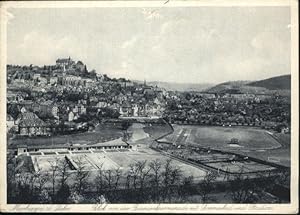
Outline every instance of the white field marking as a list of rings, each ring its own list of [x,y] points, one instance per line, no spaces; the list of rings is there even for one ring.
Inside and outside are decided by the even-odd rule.
[[[269,131],[264,131],[267,133],[271,135],[273,135],[273,133]]]
[[[55,154],[58,155],[60,154],[56,151]]]
[[[74,154],[70,151],[68,152],[72,155]]]
[[[89,149],[89,151],[93,154],[94,153],[92,149]]]
[[[192,129],[189,129],[188,131],[188,135],[186,132],[185,136],[187,136],[186,141],[185,139],[185,144],[187,144],[187,141],[188,143],[191,137],[191,133]]]
[[[34,156],[31,155],[30,157],[31,159],[31,163],[32,161],[35,172],[39,171],[38,170],[37,163],[36,161],[35,163]]]
[[[96,164],[94,164],[94,161],[93,163],[91,159],[90,161],[90,158],[85,154],[84,153],[84,157],[95,169],[99,169],[98,168]]]
[[[44,152],[41,152],[41,155],[44,156],[45,155]]]
[[[117,168],[119,168],[121,166],[119,165],[114,161],[107,155],[105,158],[109,158],[107,159],[110,160],[113,165]]]
[[[100,169],[98,165],[96,164],[99,163],[95,161],[92,157],[88,157],[88,155],[85,155],[87,160],[93,165],[95,169]]]
[[[268,161],[276,162],[280,162],[280,159],[279,159],[275,157],[268,157]]]
[[[108,153],[104,150],[103,148],[103,152],[106,153]]]

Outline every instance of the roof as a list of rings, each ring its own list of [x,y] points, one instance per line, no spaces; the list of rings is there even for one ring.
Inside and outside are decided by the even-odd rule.
[[[19,114],[18,119],[20,119],[19,126],[22,127],[35,127],[46,126],[46,123],[42,120],[35,114],[31,112],[27,112]]]
[[[71,61],[71,59],[69,58],[60,58],[62,59],[58,59],[57,58],[56,63],[62,63]]]
[[[13,121],[14,119],[11,115],[7,114],[6,119],[8,121]]]
[[[83,61],[77,61],[77,65],[85,65],[81,62]]]
[[[47,100],[45,101],[40,103],[40,105],[42,105],[49,106],[53,104],[53,101],[49,100]]]

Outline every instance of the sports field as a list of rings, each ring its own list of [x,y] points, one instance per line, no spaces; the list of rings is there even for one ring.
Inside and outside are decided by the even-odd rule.
[[[198,144],[203,147],[210,147],[215,149],[224,150],[248,151],[263,150],[273,149],[281,147],[281,144],[275,139],[272,136],[268,131],[256,128],[234,127],[220,127],[212,126],[208,127],[204,126],[184,126],[174,125],[174,132],[159,141],[168,142],[178,144]],[[229,144],[232,138],[238,139],[239,143],[237,144]]]
[[[74,134],[68,135],[62,135],[47,137],[29,137],[23,138],[25,137],[9,140],[9,144],[16,145],[22,144],[31,145],[40,145],[38,146],[45,145],[64,145],[68,143],[94,144],[94,143],[110,141],[121,137],[123,136],[123,131],[120,129],[116,127],[110,126],[110,127],[99,125],[93,130],[95,131]]]
[[[78,165],[79,163],[84,166],[85,169],[89,171],[95,171],[100,169],[105,170],[113,170],[119,168],[123,171],[127,172],[130,168],[130,165],[135,163],[139,161],[144,161],[146,160],[148,164],[152,161],[159,160],[163,166],[169,158],[151,149],[146,148],[141,150],[136,151],[128,150],[123,150],[99,151],[92,153],[83,152],[78,154],[70,153],[67,155],[74,163]],[[171,163],[174,166],[179,167],[185,177],[192,176],[196,179],[200,179],[204,177],[206,173],[206,171],[202,169],[189,165],[178,160],[173,159]],[[43,171],[51,171],[51,163],[55,162],[57,158],[59,160],[65,159],[65,155],[38,155],[32,156],[32,160],[34,164],[39,167]]]

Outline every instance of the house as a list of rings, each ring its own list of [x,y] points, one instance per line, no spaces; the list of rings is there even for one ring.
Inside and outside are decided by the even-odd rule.
[[[11,115],[7,114],[6,119],[7,130],[10,130],[13,126],[14,128],[14,119]]]
[[[81,82],[81,77],[78,76],[68,75],[64,77],[63,76],[62,84],[75,86],[80,84]]]
[[[133,116],[138,116],[139,114],[138,115],[139,111],[139,108],[137,104],[136,103],[133,107]]]
[[[108,105],[109,104],[105,101],[100,101],[98,102],[96,107],[101,108],[107,107]]]
[[[132,116],[133,112],[132,105],[131,107],[130,103],[126,103],[128,102],[124,103],[120,106],[120,111],[119,111],[122,117],[123,116]]]
[[[42,120],[35,114],[31,112],[24,112],[19,115],[16,121],[17,121],[18,129],[18,133],[23,136],[28,136],[45,135],[49,135],[48,128],[47,124]]]
[[[68,121],[70,122],[74,120],[75,119],[75,115],[71,110],[68,114]]]
[[[58,77],[50,77],[49,84],[52,85],[59,83],[58,82]]]
[[[92,87],[94,85],[94,81],[92,79],[88,78],[84,78],[83,80],[82,78],[82,82],[83,86],[88,87]]]
[[[81,114],[86,114],[86,107],[84,105],[80,105],[78,108],[78,113]]]
[[[52,115],[56,118],[59,118],[58,114],[59,110],[58,106],[54,105],[53,107],[52,105],[51,111]]]
[[[33,80],[36,81],[37,81],[41,78],[41,74],[35,73],[33,76]]]

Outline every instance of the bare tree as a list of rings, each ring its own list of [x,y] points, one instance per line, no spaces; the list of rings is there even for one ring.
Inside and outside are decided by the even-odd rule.
[[[58,173],[59,178],[60,176],[60,187],[63,187],[66,183],[67,180],[71,174],[69,170],[69,165],[66,159],[64,159],[59,162]]]
[[[134,164],[130,164],[129,168],[130,166],[128,177],[127,176],[128,182],[128,187],[133,187],[134,190],[138,189],[137,188],[138,171],[138,169],[136,165]],[[131,183],[132,185],[132,186],[130,185]]]
[[[192,194],[194,190],[193,186],[194,180],[193,176],[188,176],[190,177],[185,177],[182,181],[181,186],[179,190],[179,195],[181,199],[185,200],[189,194],[190,196],[191,192]]]
[[[18,186],[17,185],[18,195],[17,197],[21,203],[30,203],[32,199],[33,195],[33,182],[34,178],[32,174],[28,172],[22,172],[22,174],[19,174],[17,178],[17,182]]]
[[[169,159],[168,159],[165,164],[163,168],[165,170],[162,173],[163,190],[163,196],[164,200],[169,194],[169,191],[171,172],[172,171],[171,162],[173,160]]]
[[[97,192],[99,195],[102,194],[102,193],[104,189],[104,178],[103,163],[100,165],[99,166],[99,171],[98,169],[96,177],[95,182],[96,180],[96,186]]]
[[[82,194],[82,193],[86,187],[88,178],[89,176],[89,171],[86,170],[84,164],[83,159],[82,157],[78,157],[78,160],[77,158],[76,163],[78,167],[76,173],[75,182],[75,186],[78,193],[78,194]]]
[[[120,179],[122,175],[122,172],[120,168],[118,168],[114,170],[114,190],[118,189]]]
[[[105,185],[108,190],[112,190],[113,184],[113,170],[108,170],[104,172]]]
[[[141,192],[142,191],[144,190],[144,186],[147,178],[149,175],[149,173],[151,169],[146,166],[147,161],[146,160],[144,161],[140,161],[136,163],[137,171],[138,175],[138,179],[140,187]]]
[[[52,184],[52,198],[53,198],[55,194],[55,190],[56,180],[58,175],[58,171],[59,165],[58,167],[59,159],[57,158],[53,160],[50,160],[48,161],[50,165],[50,174],[49,176],[51,180]]]
[[[213,183],[216,179],[217,178],[217,174],[213,172],[207,172],[203,180],[199,183],[199,192],[201,196],[202,202],[205,203],[208,199],[208,194],[212,191],[214,187],[213,188]]]
[[[7,159],[7,193],[8,201],[15,201],[17,194],[18,189],[17,188],[17,175],[19,172],[18,168],[17,158],[16,158],[12,156],[8,156]]]
[[[150,182],[152,187],[153,187],[153,199],[156,201],[160,200],[159,199],[159,189],[161,181],[161,170],[162,166],[161,162],[157,159],[155,160],[150,162],[149,166],[151,170],[151,178]]]
[[[149,176],[150,168],[146,166],[147,161],[146,160],[144,161],[140,161],[135,164],[137,169],[137,173],[139,186],[139,199],[145,199],[147,198],[146,194],[144,190],[145,190],[145,185],[147,182]]]
[[[39,193],[41,193],[43,190],[45,185],[49,179],[49,172],[42,172],[40,168],[36,173],[35,171],[34,177],[36,177],[37,187]]]
[[[232,200],[236,203],[251,203],[255,201],[257,195],[255,194],[261,191],[260,189],[257,185],[254,180],[249,178],[248,176],[244,176],[244,172],[242,167],[240,171],[237,175],[236,175],[234,179],[230,181],[230,193]]]

